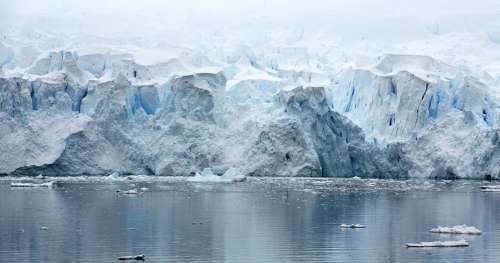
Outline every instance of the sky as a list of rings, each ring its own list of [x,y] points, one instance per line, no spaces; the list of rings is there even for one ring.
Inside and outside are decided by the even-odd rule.
[[[252,30],[269,30],[276,26],[320,28],[326,27],[341,35],[348,35],[354,32],[357,38],[378,35],[385,37],[397,34],[410,35],[428,30],[439,22],[441,31],[466,30],[479,30],[485,27],[491,28],[500,25],[500,0],[250,0],[84,0],[0,0],[0,25],[20,25],[33,28],[48,28],[58,31],[93,32],[99,35],[137,35],[149,31],[174,30],[183,29],[187,31],[202,31],[209,27],[218,29],[231,27],[237,31],[251,24],[256,24]]]
[[[121,14],[135,14],[162,13],[167,14],[171,13],[182,14],[193,12],[201,14],[206,13],[222,15],[246,15],[250,13],[265,15],[290,15],[304,13],[316,14],[321,13],[352,15],[403,15],[434,16],[453,13],[474,12],[480,12],[496,10],[500,10],[500,1],[494,0],[394,0],[254,0],[250,1],[246,0],[87,0],[83,1],[79,0],[0,0],[1,9],[3,13],[48,14],[56,15],[62,12],[84,13],[98,15]]]

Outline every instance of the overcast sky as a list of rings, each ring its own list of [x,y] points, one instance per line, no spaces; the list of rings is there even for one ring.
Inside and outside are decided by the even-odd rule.
[[[246,0],[84,0],[0,0],[0,11],[7,13],[49,13],[55,15],[69,11],[78,13],[99,14],[132,14],[163,13],[167,15],[195,11],[201,13],[205,12],[215,14],[231,14],[244,15],[250,13],[268,15],[287,15],[301,13],[325,13],[355,15],[436,15],[463,12],[500,11],[500,1],[496,0],[254,0],[250,1]]]
[[[306,17],[319,19],[325,24],[338,25],[338,27],[356,27],[360,30],[377,30],[375,18],[388,18],[413,17],[403,21],[405,24],[388,20],[381,20],[386,31],[393,27],[399,27],[400,32],[406,29],[402,27],[423,27],[420,18],[428,21],[441,20],[449,16],[454,16],[452,23],[469,29],[483,26],[482,22],[491,24],[492,17],[500,22],[500,0],[0,0],[0,24],[40,27],[44,25],[50,28],[64,27],[82,31],[95,30],[103,30],[107,33],[125,29],[135,33],[150,27],[162,28],[184,27],[188,24],[201,25],[226,25],[230,23],[241,23],[262,17],[266,19],[287,20],[307,25],[312,19],[302,19]],[[362,20],[368,17],[373,20]],[[410,35],[412,29],[408,28]],[[472,15],[476,17],[466,17]]]

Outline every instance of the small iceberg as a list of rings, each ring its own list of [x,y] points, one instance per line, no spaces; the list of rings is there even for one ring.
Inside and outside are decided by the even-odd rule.
[[[470,243],[463,239],[462,240],[454,241],[442,241],[426,242],[414,243],[410,243],[405,245],[409,248],[413,248],[432,247],[468,247]]]
[[[500,192],[500,189],[481,189],[482,192]]]
[[[246,176],[238,169],[234,168],[230,168],[222,175],[223,179],[228,180],[229,180],[232,182],[242,182],[246,180]]]
[[[342,224],[341,223],[340,228],[366,228],[366,226],[365,225],[357,224]]]
[[[142,193],[140,192],[136,189],[131,189],[129,190],[123,191],[119,190],[115,191],[119,194],[126,195],[136,195]]]
[[[430,232],[434,233],[453,234],[461,234],[480,235],[482,232],[480,230],[473,226],[461,225],[456,225],[458,226],[450,227],[443,227],[439,226],[436,228],[431,229]]]
[[[489,189],[500,189],[500,185],[484,185],[479,187],[481,188],[479,189],[484,189],[482,190]]]
[[[113,172],[113,173],[106,177],[106,179],[112,181],[116,181],[120,180],[119,173],[117,172]]]
[[[54,182],[39,183],[35,183],[17,182],[12,182],[10,186],[14,188],[24,188],[41,187],[46,187],[51,188],[54,186]]]
[[[39,175],[35,177],[35,179],[42,180],[46,180],[47,178],[47,177],[41,174],[39,174]]]
[[[235,168],[231,168],[229,169],[221,176],[214,174],[210,168],[207,168],[203,169],[202,174],[198,173],[193,177],[189,177],[186,181],[193,182],[223,182],[227,183],[234,182],[241,182],[246,180],[246,176],[243,175],[239,170]]]
[[[481,191],[484,192],[500,192],[500,185],[482,185],[484,186],[480,186]]]
[[[135,256],[126,256],[118,257],[118,260],[134,260],[143,261],[145,260],[145,256],[143,255],[137,255]]]

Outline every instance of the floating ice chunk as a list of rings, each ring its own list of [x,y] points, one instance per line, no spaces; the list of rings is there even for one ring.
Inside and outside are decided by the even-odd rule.
[[[54,183],[55,182],[37,183],[28,183],[18,182],[20,183],[13,182],[12,184],[11,182],[11,187],[16,187],[20,188],[27,187],[25,188],[34,187],[46,187],[50,188],[53,187]]]
[[[126,256],[118,257],[118,260],[136,260],[143,261],[145,260],[145,256],[143,255],[137,255],[135,256]]]
[[[418,248],[423,247],[465,247],[469,246],[469,242],[463,239],[462,240],[454,241],[441,241],[427,242],[413,243],[409,243],[405,245],[408,247],[414,247]]]
[[[357,224],[342,224],[341,223],[340,228],[366,228],[366,226],[365,225]]]
[[[198,173],[193,177],[188,178],[187,180],[191,182],[241,182],[247,179],[246,178],[239,170],[238,170],[234,168],[231,168],[224,173],[224,175],[220,176],[214,174],[210,168],[206,168],[201,172],[203,173]]]
[[[221,177],[213,173],[211,169],[210,168],[206,168],[200,173],[195,173],[197,174],[193,177],[188,178],[187,180],[191,182],[219,182],[223,179]]]
[[[435,233],[454,234],[465,234],[480,235],[482,232],[480,230],[473,226],[461,225],[456,225],[458,226],[450,227],[443,227],[439,226],[439,227],[431,229],[430,232]]]
[[[484,189],[481,189],[482,192],[500,192],[500,189],[494,188],[488,188]]]
[[[210,168],[204,168],[201,174],[201,176],[207,177],[211,177],[216,176],[212,171]]]
[[[500,189],[500,185],[484,185],[479,188],[483,189]]]
[[[34,178],[41,180],[43,180],[47,178],[41,174],[40,174]]]
[[[40,227],[40,230],[48,230],[48,227],[44,226]]]
[[[124,191],[118,190],[117,189],[117,193],[125,195],[136,195],[140,193],[137,189],[131,189],[129,190]]]
[[[230,180],[232,182],[241,182],[246,180],[246,177],[239,169],[235,168],[230,168],[224,173],[222,177],[226,180]]]
[[[485,185],[480,187],[482,192],[500,192],[500,185]]]
[[[356,180],[360,180],[362,179],[358,176],[354,176],[353,178],[352,176],[352,179]]]
[[[108,176],[107,179],[113,181],[115,181],[120,180],[119,175],[119,173],[118,172],[114,172]]]
[[[149,191],[149,188],[146,187],[142,187],[140,190],[143,192]]]

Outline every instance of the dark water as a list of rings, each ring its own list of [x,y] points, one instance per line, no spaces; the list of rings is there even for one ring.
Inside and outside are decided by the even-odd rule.
[[[116,258],[125,255],[146,254],[146,262],[500,262],[500,194],[478,192],[479,182],[452,182],[411,183],[405,182],[343,180],[313,180],[253,179],[242,184],[199,184],[175,181],[169,182],[136,182],[136,188],[147,187],[151,189],[140,196],[122,196],[115,193],[116,189],[130,189],[129,182],[66,182],[53,189],[11,189],[7,181],[0,182],[0,262],[118,262]],[[471,240],[471,246],[466,248],[406,249],[405,243],[412,242],[462,239]],[[458,224],[474,225],[484,232],[479,236],[454,236],[429,233],[429,229],[438,225],[452,226]],[[339,228],[340,223],[358,223],[367,225],[367,229],[345,230]],[[43,225],[49,230],[39,230]]]

